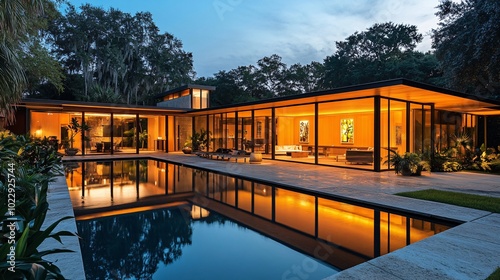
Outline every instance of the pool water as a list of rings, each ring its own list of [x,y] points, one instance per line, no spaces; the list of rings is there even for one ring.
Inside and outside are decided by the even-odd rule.
[[[144,159],[66,163],[65,167],[67,183],[77,221],[87,279],[321,279],[337,272],[399,249],[453,227],[456,223],[372,205],[361,202],[276,184],[166,162]]]
[[[294,250],[276,241],[231,220],[220,214],[187,203],[180,206],[95,219],[78,221],[77,225],[81,238],[81,245],[87,279],[264,279],[321,279],[334,274],[339,270]]]

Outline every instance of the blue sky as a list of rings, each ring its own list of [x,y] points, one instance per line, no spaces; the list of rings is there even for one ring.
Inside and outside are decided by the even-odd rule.
[[[195,70],[198,78],[211,76],[221,70],[229,70],[240,66],[254,64],[263,57],[278,54],[288,66],[296,63],[307,64],[313,61],[323,62],[324,58],[335,53],[335,42],[340,41],[357,31],[363,31],[374,24],[388,21],[416,25],[425,38],[418,48],[421,52],[431,50],[430,30],[437,27],[438,18],[434,15],[440,0],[338,0],[334,1],[320,0],[276,0],[272,1],[256,0],[176,0],[68,0],[77,7],[85,3],[107,9],[111,7],[133,14],[140,11],[147,11],[151,13],[154,21],[161,31],[170,33],[182,41],[185,51],[193,53]]]

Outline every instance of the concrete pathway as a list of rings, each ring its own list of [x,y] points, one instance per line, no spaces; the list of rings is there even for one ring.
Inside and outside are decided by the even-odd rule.
[[[60,268],[63,275],[68,279],[80,280],[85,278],[82,256],[78,237],[64,237],[61,238],[63,244],[53,239],[46,239],[40,246],[40,250],[47,250],[56,248],[73,250],[75,252],[69,253],[64,253],[49,255],[43,258],[55,263]],[[59,219],[66,216],[74,216],[73,208],[64,176],[55,177],[56,181],[49,184],[49,188],[47,196],[49,207],[44,225],[45,228]],[[77,233],[77,229],[75,219],[63,220],[55,229],[54,232],[61,231],[67,231]]]
[[[390,172],[374,172],[269,160],[264,160],[261,165],[230,161],[213,160],[178,153],[153,153],[144,156],[244,177],[284,185],[339,197],[344,197],[380,206],[393,208],[429,216],[438,217],[464,222],[464,224],[391,253],[374,259],[338,273],[327,279],[484,279],[496,269],[500,264],[500,215],[478,210],[439,203],[396,196],[395,193],[433,188],[437,189],[500,197],[500,176],[466,172],[452,173],[425,173],[420,177],[403,177]],[[104,156],[85,156],[85,160],[109,158],[113,159],[138,157],[138,155],[122,155]],[[65,156],[64,160],[72,159]]]

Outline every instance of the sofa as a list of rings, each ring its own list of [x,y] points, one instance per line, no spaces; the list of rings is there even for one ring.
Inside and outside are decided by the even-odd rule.
[[[300,145],[276,145],[275,148],[275,155],[291,155],[292,152],[301,152],[302,150],[302,146]]]
[[[351,150],[346,150],[346,155],[345,153],[346,161],[346,162],[360,164],[373,164],[374,160],[374,153],[373,149],[361,150],[353,149],[349,149]]]

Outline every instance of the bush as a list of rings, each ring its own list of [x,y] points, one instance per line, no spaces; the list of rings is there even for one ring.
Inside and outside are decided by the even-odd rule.
[[[47,195],[49,183],[55,176],[62,175],[62,167],[61,156],[46,138],[40,139],[29,136],[16,136],[6,132],[0,132],[0,208],[2,229],[10,234],[3,235],[0,241],[0,278],[5,279],[64,279],[58,267],[42,258],[46,255],[62,252],[70,252],[69,250],[55,249],[44,251],[38,251],[39,245],[48,238],[53,238],[61,242],[61,236],[75,235],[74,233],[63,231],[53,233],[54,228],[62,221],[73,217],[65,217],[48,226],[45,230],[41,230],[49,205],[47,201]],[[10,271],[11,265],[8,261],[8,256],[11,252],[11,248],[15,248],[15,272]],[[15,199],[15,205],[12,204]]]

